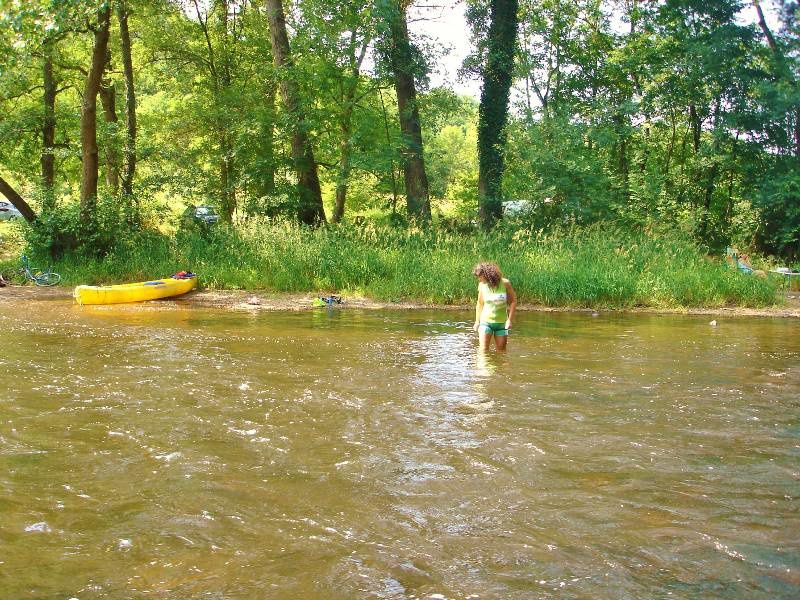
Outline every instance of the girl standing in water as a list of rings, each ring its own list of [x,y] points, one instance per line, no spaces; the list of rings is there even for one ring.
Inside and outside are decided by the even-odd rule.
[[[472,273],[479,279],[478,294],[476,306],[476,316],[473,330],[478,332],[481,351],[488,349],[493,337],[496,349],[502,351],[506,349],[508,333],[511,328],[516,306],[516,296],[509,280],[504,278],[498,266],[490,261],[477,264],[474,268]]]

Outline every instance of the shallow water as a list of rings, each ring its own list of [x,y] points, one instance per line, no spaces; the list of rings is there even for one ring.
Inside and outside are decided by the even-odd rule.
[[[477,353],[469,312],[356,311],[347,307],[294,313],[217,312],[170,302],[120,307],[77,307],[60,300],[5,305],[0,318],[0,598],[645,598],[796,598],[800,593],[800,323],[792,319],[730,318],[691,317],[521,313],[506,355]]]

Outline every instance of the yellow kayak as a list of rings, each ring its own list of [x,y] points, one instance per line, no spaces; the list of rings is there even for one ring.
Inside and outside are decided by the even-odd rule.
[[[94,286],[82,285],[75,287],[74,296],[79,304],[109,304],[137,302],[177,296],[195,289],[197,282],[196,274],[183,278],[168,278],[144,282],[104,286]]]

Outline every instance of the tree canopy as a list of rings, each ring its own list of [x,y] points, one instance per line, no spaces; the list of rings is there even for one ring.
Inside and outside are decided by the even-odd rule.
[[[712,250],[734,242],[792,258],[800,255],[800,107],[798,1],[690,0],[466,0],[470,53],[460,74],[482,82],[481,102],[429,84],[435,66],[447,49],[419,34],[413,5],[403,0],[325,2],[318,0],[251,2],[247,0],[4,0],[0,6],[0,191],[50,232],[47,239],[64,250],[93,244],[100,253],[111,228],[152,228],[190,204],[212,204],[233,225],[253,215],[290,218],[314,225],[366,217],[401,222],[408,218],[426,226],[494,224],[505,200],[524,201],[529,210],[521,218],[534,229],[611,220],[636,229],[655,223],[680,228]]]

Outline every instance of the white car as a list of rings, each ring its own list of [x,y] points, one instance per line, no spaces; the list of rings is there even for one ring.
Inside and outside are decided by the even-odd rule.
[[[14,205],[9,202],[5,201],[0,201],[0,221],[5,220],[10,220],[18,218],[22,216],[20,212]]]
[[[533,211],[533,204],[528,200],[511,200],[502,202],[502,212],[504,216],[520,216]]]

